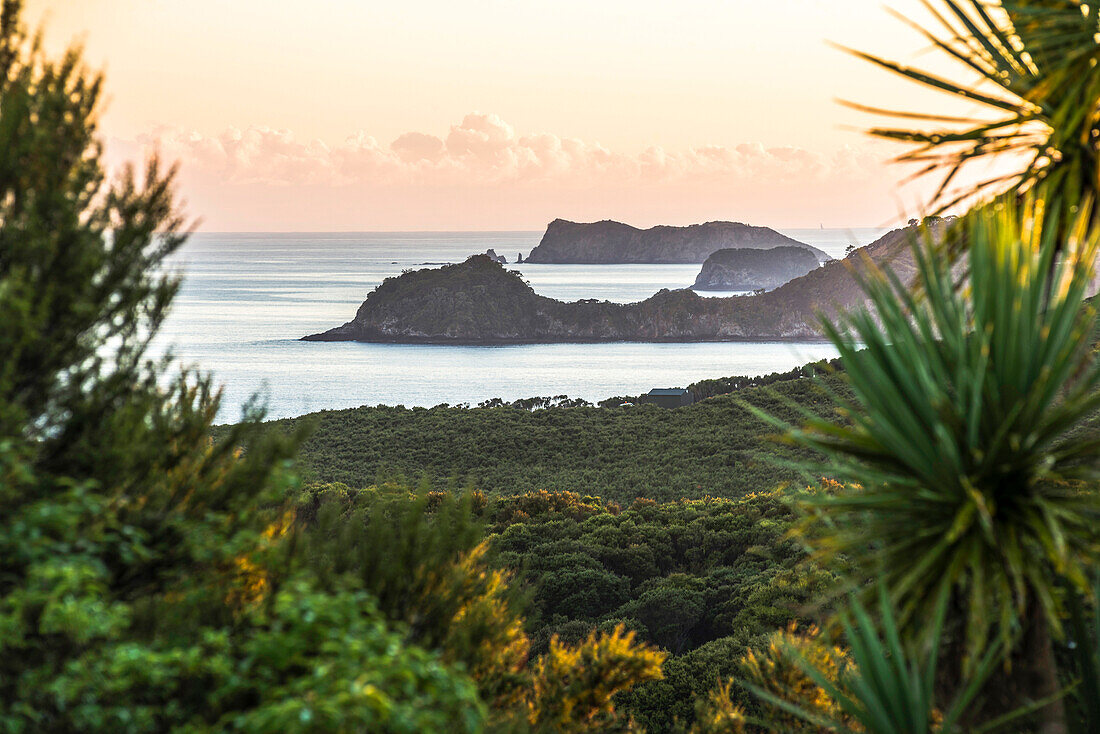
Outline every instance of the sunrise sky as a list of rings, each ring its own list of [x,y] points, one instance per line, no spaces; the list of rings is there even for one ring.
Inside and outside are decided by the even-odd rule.
[[[310,3],[257,0],[29,0],[28,19],[44,25],[49,49],[83,39],[88,62],[107,74],[108,105],[101,126],[112,160],[137,159],[153,148],[181,164],[181,187],[190,211],[207,231],[540,229],[554,217],[582,220],[613,218],[644,226],[728,219],[779,227],[880,226],[917,213],[926,187],[897,188],[905,172],[885,163],[897,149],[858,134],[873,119],[835,104],[837,96],[886,107],[944,110],[941,99],[829,47],[826,39],[918,64],[928,62],[928,44],[889,13],[878,0],[404,0],[314,0]],[[919,0],[891,0],[890,7],[923,21]]]

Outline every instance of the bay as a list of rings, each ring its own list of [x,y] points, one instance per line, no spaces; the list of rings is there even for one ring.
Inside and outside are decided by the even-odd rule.
[[[266,403],[270,417],[288,417],[314,411],[380,404],[430,407],[439,404],[474,404],[495,397],[506,399],[563,394],[595,401],[615,395],[639,394],[653,387],[683,386],[701,379],[731,375],[756,375],[787,370],[809,361],[836,356],[831,346],[822,343],[758,342],[667,344],[639,343],[523,345],[493,347],[302,342],[299,337],[349,321],[366,295],[384,279],[418,267],[436,267],[491,248],[512,262],[538,244],[540,232],[403,232],[395,233],[196,233],[172,259],[170,266],[183,275],[183,286],[156,343],[159,349],[170,350],[179,364],[212,372],[224,389],[220,420],[237,420],[242,407],[255,393]],[[643,299],[662,289],[690,287],[699,265],[561,265],[513,264],[539,294],[563,300],[594,298],[626,303]],[[838,258],[847,246],[868,244],[883,232],[877,229],[783,231]]]

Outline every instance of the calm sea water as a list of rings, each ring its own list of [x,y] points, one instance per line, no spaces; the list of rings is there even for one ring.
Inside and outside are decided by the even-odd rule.
[[[540,232],[430,233],[198,233],[172,260],[184,275],[184,285],[158,341],[161,348],[170,348],[180,363],[213,372],[225,389],[221,419],[236,420],[244,403],[255,393],[265,400],[271,417],[287,417],[318,410],[381,404],[413,406],[476,403],[496,396],[505,399],[564,394],[596,401],[613,395],[637,394],[653,387],[683,386],[701,379],[731,375],[755,375],[787,370],[808,361],[836,356],[832,348],[822,343],[564,344],[485,347],[301,342],[299,338],[349,321],[368,292],[386,278],[407,269],[455,262],[491,247],[514,263],[518,251],[525,255],[539,242]],[[594,298],[620,302],[641,300],[664,288],[684,288],[694,281],[699,265],[521,265],[515,266],[540,294],[563,300]],[[840,257],[849,244],[864,245],[881,235],[882,229],[788,230],[784,233]]]

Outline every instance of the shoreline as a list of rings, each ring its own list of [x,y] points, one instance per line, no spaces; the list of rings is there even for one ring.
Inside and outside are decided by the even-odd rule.
[[[825,344],[830,343],[827,337],[821,335],[759,336],[694,338],[657,337],[649,339],[595,339],[573,338],[547,339],[442,339],[435,337],[373,338],[325,338],[323,333],[301,337],[296,341],[319,342],[350,342],[368,344],[387,344],[453,346],[518,346],[548,344],[639,344],[748,343],[775,344],[800,343]]]

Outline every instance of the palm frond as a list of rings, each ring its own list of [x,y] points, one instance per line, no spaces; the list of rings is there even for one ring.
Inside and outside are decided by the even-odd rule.
[[[936,669],[942,650],[943,632],[949,597],[947,588],[938,595],[926,642],[922,646],[906,642],[900,633],[896,614],[884,587],[880,587],[874,616],[857,598],[851,600],[849,613],[842,617],[841,627],[852,665],[840,671],[836,678],[819,668],[798,649],[788,643],[784,651],[830,699],[836,702],[839,710],[834,716],[806,709],[756,685],[744,683],[745,687],[766,703],[827,731],[872,734],[927,734],[933,730],[947,733],[961,731],[961,721],[1004,653],[1004,647],[992,646],[983,653],[973,675],[960,687],[954,700],[946,707],[938,706],[935,696]],[[1014,710],[999,718],[995,724],[999,727],[1025,716],[1048,701],[1043,701]],[[758,721],[762,727],[771,728],[768,721]]]
[[[1100,31],[1095,8],[1076,0],[924,0],[938,28],[926,28],[900,15],[902,21],[915,28],[939,53],[956,64],[960,72],[958,79],[935,74],[875,55],[848,49],[856,56],[918,84],[977,104],[989,113],[968,118],[870,108],[865,110],[900,120],[931,123],[933,128],[877,126],[868,131],[872,136],[916,145],[896,160],[925,163],[919,174],[944,173],[930,205],[938,213],[963,201],[993,194],[1017,195],[1052,177],[1094,199],[1099,190],[1100,132]],[[974,162],[1010,152],[1023,155],[1024,164],[1013,173],[953,190],[949,188],[960,172]]]
[[[1007,635],[1027,602],[1042,603],[1058,631],[1057,599],[1048,570],[1082,582],[1100,546],[1100,498],[1079,486],[1100,467],[1100,441],[1073,432],[1100,404],[1100,373],[1091,347],[1097,317],[1085,298],[1098,246],[1083,217],[1067,237],[1061,220],[1046,217],[1043,205],[1034,201],[1027,206],[984,209],[963,220],[951,235],[967,239],[966,277],[959,288],[956,267],[938,255],[938,247],[928,236],[912,244],[921,298],[886,272],[867,268],[858,276],[871,306],[823,326],[840,353],[855,406],[844,426],[816,417],[789,431],[790,440],[829,456],[832,476],[850,485],[844,492],[810,495],[806,500],[808,542],[822,553],[844,555],[867,575],[881,575],[906,626],[930,619],[941,583],[948,583],[970,602],[968,624],[974,649],[980,649],[991,627]],[[814,532],[818,519],[828,516],[829,532]],[[989,620],[990,608],[999,610],[1000,618]]]

